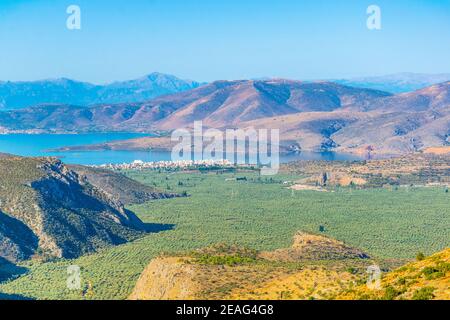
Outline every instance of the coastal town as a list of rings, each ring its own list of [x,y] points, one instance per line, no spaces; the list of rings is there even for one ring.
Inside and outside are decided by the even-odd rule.
[[[145,162],[141,160],[136,160],[131,163],[113,164],[106,164],[94,166],[91,167],[99,168],[117,170],[140,170],[145,169],[160,170],[174,170],[196,168],[229,168],[234,167],[234,164],[228,160],[224,159],[218,160],[192,160],[170,161]]]

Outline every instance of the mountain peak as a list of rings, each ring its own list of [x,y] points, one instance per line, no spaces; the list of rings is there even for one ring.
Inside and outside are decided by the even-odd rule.
[[[189,84],[192,85],[197,84],[198,87],[199,83],[192,80],[179,78],[173,75],[157,72],[153,72],[143,77],[139,78],[135,80],[128,81],[128,82],[149,81],[159,83],[170,83],[174,84],[183,85]]]
[[[161,78],[174,78],[179,79],[176,76],[159,72],[153,72],[143,77],[146,78],[152,79]]]

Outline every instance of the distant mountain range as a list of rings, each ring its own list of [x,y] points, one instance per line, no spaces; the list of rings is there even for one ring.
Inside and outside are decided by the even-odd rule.
[[[369,88],[394,93],[402,93],[414,91],[436,84],[448,81],[450,81],[450,74],[430,74],[408,73],[399,73],[390,75],[374,77],[368,77],[339,80],[335,80],[334,82],[355,87]]]
[[[160,96],[188,90],[198,87],[200,83],[189,80],[182,80],[174,76],[158,73],[153,73],[139,79],[114,83],[106,85],[95,85],[63,78],[28,82],[0,82],[0,109],[18,109],[41,104],[49,104],[54,103],[84,106],[96,104],[109,103],[136,102],[145,101]]]
[[[264,118],[310,112],[329,112],[341,109],[352,105],[365,106],[375,99],[391,96],[389,93],[367,89],[354,88],[328,82],[310,83],[287,80],[272,80],[262,81],[244,80],[242,81],[217,81],[192,90],[156,98],[143,103],[105,104],[86,107],[61,104],[42,105],[24,109],[0,112],[0,127],[11,130],[40,130],[50,132],[74,131],[78,132],[95,131],[140,131],[169,130],[192,125],[194,120],[202,120],[205,126],[217,127],[234,126],[246,121]]]
[[[395,94],[373,89],[353,87],[332,82],[307,82],[279,79],[263,80],[217,81],[193,89],[159,97],[143,102],[136,102],[87,106],[76,106],[65,104],[46,104],[24,109],[0,112],[0,132],[104,132],[108,131],[145,132],[169,132],[175,129],[192,126],[194,121],[202,120],[205,127],[223,128],[280,128],[282,147],[287,150],[333,150],[356,153],[362,153],[370,146],[381,154],[398,154],[418,151],[430,147],[450,145],[450,82],[445,82],[407,93]],[[94,146],[88,148],[127,150],[157,148],[170,148],[170,142],[163,138],[143,138]]]
[[[25,82],[0,82],[0,110],[10,109],[19,109],[42,104],[63,104],[81,106],[88,106],[98,104],[109,104],[143,102],[161,96],[190,90],[206,84],[190,80],[183,80],[171,75],[154,72],[144,77],[133,80],[117,82],[105,85],[96,85],[85,82],[81,82],[64,78]],[[414,91],[439,83],[450,81],[450,74],[439,74],[435,75],[429,74],[402,73],[387,76],[334,80],[330,81],[349,86],[384,91],[392,93],[400,93]],[[255,79],[255,81],[266,81],[270,78]]]

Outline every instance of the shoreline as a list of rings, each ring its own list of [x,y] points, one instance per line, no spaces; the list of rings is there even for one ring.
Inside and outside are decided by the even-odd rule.
[[[69,135],[74,136],[78,135],[101,134],[107,135],[112,133],[117,134],[142,134],[142,137],[120,140],[112,140],[100,143],[65,146],[54,148],[43,149],[43,152],[60,153],[63,158],[65,152],[92,152],[113,151],[136,152],[171,152],[173,148],[178,142],[171,141],[171,137],[166,135],[161,135],[161,132],[150,132],[146,133],[138,132],[84,132],[80,133],[72,132],[37,132],[9,132],[7,133],[1,132],[0,136],[11,135]],[[344,148],[340,147],[332,149],[326,149],[314,148],[302,149],[296,143],[291,140],[280,140],[279,151],[280,156],[292,156],[299,155],[303,153],[332,153],[358,157],[362,160],[378,159],[399,157],[417,154],[428,154],[441,155],[450,154],[450,146],[436,146],[426,147],[418,151],[404,151],[406,152],[379,149],[373,152],[369,158],[364,146],[352,148]],[[246,154],[251,154],[247,151]]]

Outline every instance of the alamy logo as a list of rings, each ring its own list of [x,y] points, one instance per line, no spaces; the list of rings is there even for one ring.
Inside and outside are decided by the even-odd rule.
[[[81,10],[79,6],[77,5],[71,5],[67,8],[66,13],[70,15],[69,16],[66,21],[66,27],[70,30],[80,30],[81,28]]]
[[[381,30],[382,27],[381,22],[381,9],[379,6],[375,5],[370,5],[367,9],[367,13],[369,16],[367,20],[367,28],[370,30]]]
[[[372,290],[377,290],[381,289],[381,277],[382,273],[380,267],[376,265],[372,265],[374,266],[369,266],[367,269],[367,273],[369,274],[369,278],[366,284],[369,289]]]
[[[81,270],[79,266],[75,265],[72,265],[67,268],[67,273],[68,277],[66,283],[68,289],[71,290],[80,290],[81,288]]]
[[[274,175],[278,173],[279,167],[279,129],[261,129],[257,130],[253,128],[239,129],[228,129],[224,131],[211,128],[205,131],[203,129],[203,123],[200,121],[195,121],[193,132],[187,129],[178,129],[173,132],[171,138],[172,142],[178,142],[172,150],[172,161],[189,161],[212,160],[217,161],[226,160],[232,164],[241,165],[256,165],[261,166],[261,175]]]

